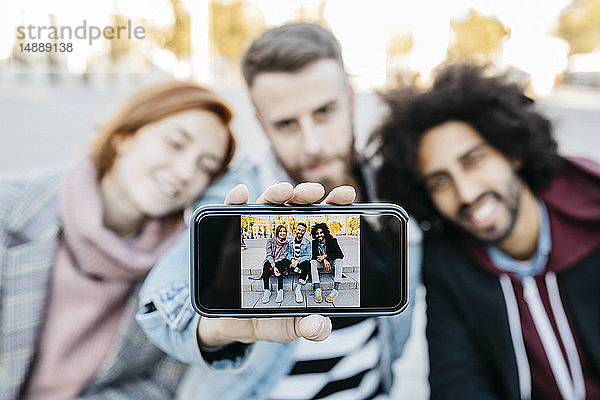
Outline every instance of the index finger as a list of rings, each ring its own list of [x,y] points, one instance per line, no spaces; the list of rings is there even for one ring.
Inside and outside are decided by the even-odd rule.
[[[311,204],[316,202],[323,197],[325,191],[324,187],[320,183],[312,182],[305,182],[297,185],[294,189],[294,193],[292,198],[288,200],[288,203],[297,204]]]
[[[287,182],[283,182],[281,183],[275,184],[268,187],[262,195],[257,199],[256,203],[278,204],[282,204],[291,199],[294,194],[294,190],[291,184]]]

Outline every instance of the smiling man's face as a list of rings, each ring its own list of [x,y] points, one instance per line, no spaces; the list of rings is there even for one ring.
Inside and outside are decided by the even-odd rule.
[[[325,241],[325,235],[324,231],[320,228],[315,232],[315,236],[318,241],[322,243]]]
[[[303,238],[306,231],[306,227],[303,225],[298,225],[296,229],[296,238],[299,242]]]
[[[485,140],[471,125],[460,121],[449,121],[426,131],[421,138],[417,150],[417,166],[432,200],[440,213],[449,220],[482,241],[493,243],[498,243],[509,237],[513,231],[519,209],[523,184],[516,172],[517,163],[511,161],[489,144]]]

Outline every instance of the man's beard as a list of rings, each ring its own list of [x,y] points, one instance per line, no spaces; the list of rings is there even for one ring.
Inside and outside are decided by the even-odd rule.
[[[509,237],[512,233],[516,224],[521,201],[522,185],[518,175],[513,174],[513,178],[509,183],[506,197],[501,196],[497,191],[488,191],[482,194],[474,201],[471,204],[475,203],[485,196],[493,196],[499,203],[504,205],[508,211],[509,222],[503,232],[496,232],[496,236],[486,237],[482,237],[472,232],[467,228],[458,222],[454,221],[451,221],[452,223],[482,242],[497,246]],[[464,215],[468,209],[470,205],[463,205],[459,210],[459,220],[465,219]]]
[[[311,181],[320,183],[324,186],[326,195],[336,187],[343,185],[355,185],[358,183],[353,175],[353,169],[356,164],[358,158],[358,154],[355,149],[355,140],[354,128],[352,128],[352,137],[349,149],[349,153],[344,155],[338,155],[328,159],[317,158],[308,164],[297,168],[289,168],[283,163],[278,154],[274,152],[279,163],[283,167],[287,174],[294,184]],[[337,160],[341,161],[345,168],[343,173],[339,176],[329,177],[331,176],[313,177],[305,176],[303,171],[309,167],[333,160]],[[355,187],[357,194],[360,193],[361,188]]]
[[[522,190],[520,190],[520,185],[519,183],[518,190],[514,195],[514,204],[510,205],[506,205],[509,211],[509,215],[510,221],[508,226],[504,233],[490,242],[490,243],[494,245],[498,245],[508,238],[513,231],[516,224],[519,209],[521,202],[521,198]]]
[[[352,174],[352,166],[355,164],[356,156],[353,151],[348,157],[339,156],[324,160],[318,160],[310,165],[306,165],[298,168],[288,168],[279,158],[279,162],[283,167],[287,174],[294,184],[311,181],[313,182],[317,182],[323,185],[325,189],[325,193],[329,193],[333,188],[343,185],[350,185],[355,184],[355,180]],[[344,172],[335,176],[329,176],[327,175],[319,177],[309,176],[303,172],[312,166],[327,162],[335,161],[336,160],[340,161],[345,167]],[[359,188],[354,188],[358,191]]]

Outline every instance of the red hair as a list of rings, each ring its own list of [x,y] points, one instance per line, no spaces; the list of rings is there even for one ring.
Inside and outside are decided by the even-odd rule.
[[[230,123],[233,115],[228,105],[213,91],[203,86],[189,82],[175,81],[169,81],[144,88],[133,94],[110,120],[102,126],[92,146],[92,158],[100,179],[111,169],[117,154],[117,139],[123,139],[135,135],[139,129],[148,124],[155,122],[178,112],[196,109],[210,111],[217,115],[226,127],[228,134],[228,143],[226,155],[221,166],[215,175],[211,177],[211,183],[225,171],[235,152],[236,142],[230,127]]]

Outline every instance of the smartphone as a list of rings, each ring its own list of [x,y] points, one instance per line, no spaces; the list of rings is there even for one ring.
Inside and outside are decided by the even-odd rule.
[[[402,312],[408,304],[407,237],[408,215],[400,206],[384,203],[344,205],[209,205],[198,208],[194,213],[190,224],[191,246],[190,276],[192,307],[205,317],[237,317],[244,318],[286,316],[303,316],[314,313],[332,316],[359,316],[392,315]]]

